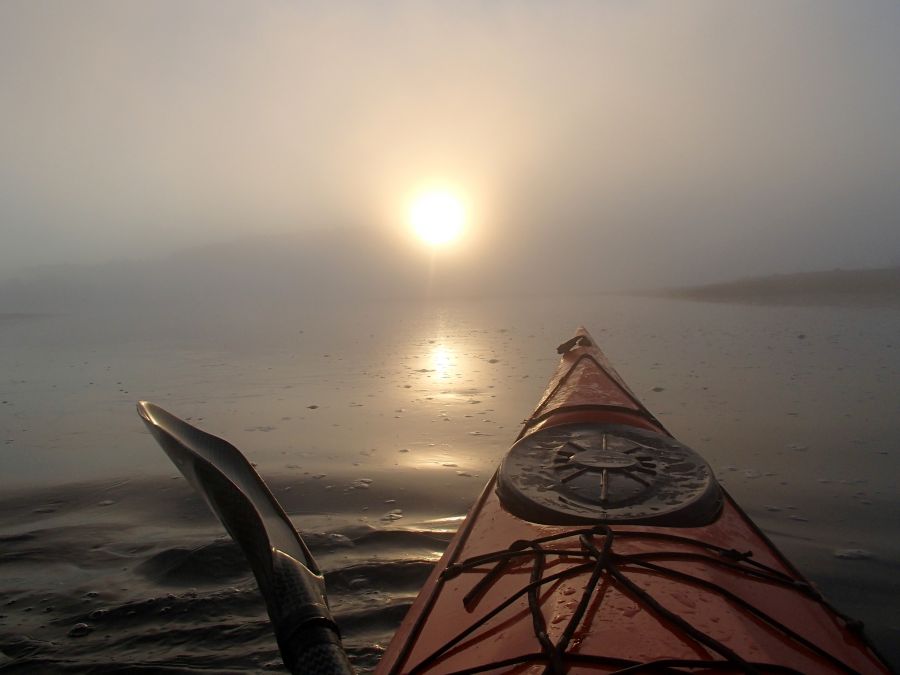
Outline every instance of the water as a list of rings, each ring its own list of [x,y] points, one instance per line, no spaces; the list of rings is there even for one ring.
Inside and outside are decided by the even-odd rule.
[[[0,326],[0,672],[86,670],[132,666],[245,671],[282,668],[262,603],[237,549],[144,430],[133,409],[136,399],[149,399],[240,446],[273,488],[325,569],[330,596],[355,664],[372,668],[442,549],[537,401],[558,360],[553,348],[583,322],[634,390],[675,434],[706,457],[728,489],[779,546],[842,611],[865,621],[869,634],[894,663],[900,662],[900,632],[895,609],[900,599],[900,501],[897,484],[900,444],[900,312],[897,308],[767,307],[602,296],[596,297],[341,306],[337,308],[255,307],[173,313],[121,309],[92,315],[5,316]]]

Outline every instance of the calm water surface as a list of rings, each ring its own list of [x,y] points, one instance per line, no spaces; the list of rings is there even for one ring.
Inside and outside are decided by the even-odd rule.
[[[556,366],[555,346],[582,323],[593,333],[625,379],[676,436],[705,455],[726,487],[792,560],[845,612],[865,621],[869,634],[894,663],[899,663],[900,495],[900,312],[897,308],[771,307],[612,297],[583,298],[360,305],[327,310],[290,307],[181,312],[117,311],[102,315],[0,316],[0,672],[101,670],[123,667],[249,671],[282,668],[263,607],[240,554],[151,439],[134,413],[134,401],[147,398],[238,445],[250,457],[310,543],[326,573],[330,597],[355,662],[364,670],[373,666],[453,531],[509,446]]]

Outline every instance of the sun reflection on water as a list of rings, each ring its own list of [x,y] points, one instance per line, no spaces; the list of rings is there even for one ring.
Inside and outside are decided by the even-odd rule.
[[[397,401],[409,439],[393,460],[396,465],[410,472],[418,472],[419,481],[435,481],[436,490],[451,491],[471,481],[476,485],[494,468],[499,452],[498,430],[493,391],[497,377],[503,374],[492,360],[497,350],[485,341],[472,340],[472,334],[457,326],[452,319],[441,317],[410,339],[408,359],[405,363],[404,381],[398,389],[402,398]]]
[[[441,378],[449,378],[453,373],[453,369],[455,365],[455,354],[452,349],[444,345],[436,345],[433,349],[430,356],[432,368],[436,377]]]

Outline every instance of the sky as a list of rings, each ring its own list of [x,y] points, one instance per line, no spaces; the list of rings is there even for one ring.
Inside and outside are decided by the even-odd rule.
[[[509,250],[530,266],[545,257],[564,265],[567,257],[611,283],[658,283],[692,283],[771,272],[900,265],[900,3],[890,0],[511,2],[308,2],[3,0],[0,17],[0,277],[35,265],[84,264],[153,257],[195,246],[262,235],[355,231],[396,243],[411,238],[405,215],[410,199],[429,185],[447,186],[465,203],[469,221],[453,255],[489,263]],[[400,258],[428,255],[411,243]]]

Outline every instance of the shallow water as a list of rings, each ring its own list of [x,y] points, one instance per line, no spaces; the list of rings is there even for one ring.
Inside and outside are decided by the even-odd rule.
[[[895,663],[900,662],[896,608],[900,599],[900,498],[896,487],[900,454],[900,310],[895,308],[769,307],[605,297],[427,304],[402,302],[324,310],[258,307],[184,314],[130,310],[93,315],[13,316],[0,321],[0,672],[111,669],[126,666],[247,671],[282,668],[262,604],[239,553],[144,430],[133,409],[136,399],[151,400],[241,447],[272,487],[326,570],[330,597],[354,660],[363,670],[374,665],[430,568],[542,392],[557,360],[554,348],[582,323],[592,331],[622,375],[674,434],[706,456],[727,488],[794,562],[845,612],[866,622],[868,633]]]

